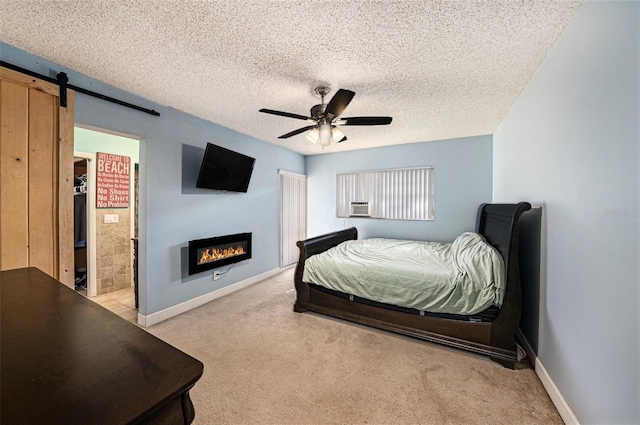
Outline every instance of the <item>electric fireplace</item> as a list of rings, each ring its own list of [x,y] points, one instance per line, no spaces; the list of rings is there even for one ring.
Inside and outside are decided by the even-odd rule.
[[[243,233],[189,241],[189,275],[195,274],[230,264],[239,262],[251,258],[251,233]]]

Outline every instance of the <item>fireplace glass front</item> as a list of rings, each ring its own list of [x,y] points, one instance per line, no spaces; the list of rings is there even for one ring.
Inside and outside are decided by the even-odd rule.
[[[189,275],[194,274],[245,260],[251,258],[251,233],[243,233],[239,234],[229,235],[204,239],[195,240],[189,241]]]

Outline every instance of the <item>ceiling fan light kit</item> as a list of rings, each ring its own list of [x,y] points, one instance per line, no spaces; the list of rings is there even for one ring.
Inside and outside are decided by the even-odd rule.
[[[341,131],[338,127],[334,126],[333,126],[331,131],[333,140],[337,143],[338,143],[342,142],[345,137],[346,139],[346,137],[345,133]]]
[[[319,136],[320,133],[318,128],[316,127],[314,127],[307,133],[306,138],[311,142],[315,144],[319,143],[318,142]]]
[[[330,91],[329,87],[321,86],[315,88],[314,93],[321,99],[321,103],[313,106],[310,111],[310,117],[292,113],[268,109],[260,109],[259,112],[291,118],[303,120],[315,123],[314,125],[303,127],[280,136],[278,138],[282,139],[291,137],[307,131],[306,138],[311,142],[315,144],[320,144],[323,148],[333,143],[340,143],[347,140],[345,133],[340,130],[336,125],[353,125],[357,126],[382,125],[387,125],[391,123],[392,117],[386,117],[370,116],[366,117],[338,118],[351,101],[355,95],[355,92],[340,88],[328,103],[324,102],[325,97]]]
[[[327,123],[321,123],[320,125],[319,138],[319,143],[322,147],[330,145],[332,138],[331,126]]]

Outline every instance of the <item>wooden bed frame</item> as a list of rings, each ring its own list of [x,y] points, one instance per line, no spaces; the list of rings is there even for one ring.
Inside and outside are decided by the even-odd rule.
[[[346,320],[482,354],[507,367],[514,368],[518,360],[515,340],[521,314],[521,293],[518,251],[519,239],[519,219],[521,214],[531,209],[531,204],[524,202],[516,204],[482,204],[478,210],[475,231],[483,235],[490,244],[499,250],[505,263],[506,273],[506,290],[502,306],[496,319],[491,322],[475,322],[428,316],[400,311],[350,300],[314,288],[302,280],[306,258],[322,252],[345,241],[357,239],[357,229],[353,227],[298,242],[300,256],[294,278],[297,297],[294,307],[294,312],[304,312],[311,311]]]

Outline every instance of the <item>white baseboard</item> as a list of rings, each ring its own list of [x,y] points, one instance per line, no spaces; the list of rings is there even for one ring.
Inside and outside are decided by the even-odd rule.
[[[271,277],[282,272],[286,268],[277,268],[252,277],[211,292],[149,315],[143,315],[138,312],[138,323],[140,326],[147,327],[158,323],[193,309],[221,297],[232,293],[258,282]]]
[[[535,371],[552,401],[566,425],[579,425],[579,422],[566,402],[544,367],[538,358],[535,359]]]

